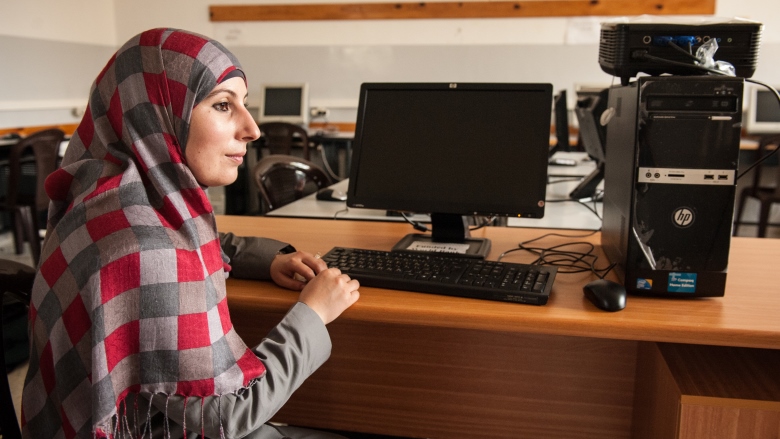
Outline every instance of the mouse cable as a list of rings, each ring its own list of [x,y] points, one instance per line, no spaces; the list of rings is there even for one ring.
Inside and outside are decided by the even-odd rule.
[[[338,219],[339,214],[343,213],[345,214],[349,213],[349,207],[345,207],[345,208],[338,211],[334,213],[333,218],[334,220]]]
[[[616,266],[615,262],[603,268],[596,268],[598,257],[594,252],[596,245],[586,241],[578,241],[561,244],[550,247],[531,247],[527,245],[547,237],[554,236],[569,238],[580,238],[592,236],[599,230],[582,235],[569,235],[550,233],[520,243],[517,248],[511,249],[498,256],[498,262],[507,254],[518,251],[525,251],[538,256],[530,265],[542,265],[559,267],[559,273],[570,273],[593,272],[598,278],[603,278]],[[567,247],[584,245],[587,251],[562,250]]]
[[[603,268],[595,267],[599,257],[593,253],[596,247],[591,243],[583,241],[584,242],[572,242],[546,248],[542,247],[534,247],[522,246],[509,251],[516,251],[523,250],[539,256],[533,265],[542,265],[559,267],[559,273],[574,274],[574,273],[591,272],[600,278],[603,278],[614,268],[615,264],[611,264]],[[587,251],[564,250],[566,247],[583,246],[587,247]]]

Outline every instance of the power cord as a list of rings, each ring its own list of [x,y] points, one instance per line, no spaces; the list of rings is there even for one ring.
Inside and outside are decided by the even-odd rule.
[[[559,268],[558,273],[565,274],[591,272],[602,279],[615,267],[615,262],[603,268],[596,268],[598,257],[594,252],[596,245],[586,241],[577,241],[560,244],[549,247],[535,247],[527,245],[549,237],[554,236],[568,238],[583,238],[592,236],[601,230],[597,230],[583,235],[567,235],[555,233],[550,233],[519,243],[517,248],[511,249],[501,254],[496,260],[500,261],[507,254],[518,251],[524,251],[538,256],[530,265],[537,265],[554,266]],[[585,246],[585,251],[564,250],[568,247]]]

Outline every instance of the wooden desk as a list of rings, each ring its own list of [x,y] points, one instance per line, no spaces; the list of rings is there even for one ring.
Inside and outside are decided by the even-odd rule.
[[[549,303],[542,307],[361,287],[361,299],[328,327],[334,344],[332,358],[304,384],[279,413],[275,420],[301,425],[415,437],[448,438],[629,438],[631,429],[638,345],[643,341],[780,349],[780,296],[777,292],[774,261],[780,260],[780,247],[772,240],[733,237],[726,294],[721,298],[687,300],[629,297],[626,309],[617,313],[602,312],[585,300],[580,287],[594,277],[588,274],[560,274],[556,280]],[[405,224],[382,222],[311,220],[284,218],[218,216],[218,229],[244,235],[261,235],[291,242],[301,250],[325,252],[337,245],[387,250],[409,230]],[[296,300],[297,294],[266,283],[231,279],[227,282],[231,313],[236,328],[249,344],[258,342]],[[493,245],[489,260],[523,240],[541,235],[545,230],[494,227],[477,230],[474,235],[491,238]],[[506,261],[529,262],[530,257],[515,253]],[[565,238],[552,238],[539,244],[561,243]],[[599,243],[598,235],[583,240]]]

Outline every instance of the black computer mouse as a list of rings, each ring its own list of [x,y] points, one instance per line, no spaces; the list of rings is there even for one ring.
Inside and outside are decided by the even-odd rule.
[[[598,279],[587,284],[583,287],[583,291],[586,297],[598,308],[607,311],[618,311],[624,309],[626,305],[626,299],[627,293],[625,287],[618,283],[604,279]]]
[[[327,187],[325,188],[319,189],[316,195],[316,200],[331,201],[347,201],[347,195],[342,191]]]

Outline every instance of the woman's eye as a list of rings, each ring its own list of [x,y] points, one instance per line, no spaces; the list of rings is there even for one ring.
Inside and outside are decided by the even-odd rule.
[[[227,102],[220,102],[216,104],[213,107],[219,111],[228,111],[229,109],[229,103]]]

